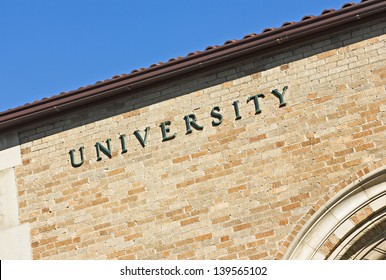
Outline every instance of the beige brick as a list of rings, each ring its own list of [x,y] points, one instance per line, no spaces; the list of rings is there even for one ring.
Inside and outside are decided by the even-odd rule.
[[[176,158],[175,158],[172,160],[174,164],[175,163],[179,163],[190,159],[190,156],[188,155],[184,156]]]
[[[230,220],[230,216],[229,215],[225,215],[227,216],[224,216],[212,219],[212,224],[216,224],[226,222],[224,221],[228,221]]]
[[[198,217],[194,217],[194,218],[187,219],[180,222],[182,227],[183,226],[184,226],[199,222],[199,218]]]
[[[257,239],[266,238],[274,235],[275,234],[274,230],[270,230],[270,231],[263,232],[255,235],[256,240]]]
[[[197,242],[198,242],[210,239],[213,237],[212,233],[208,233],[208,234],[201,235],[194,238],[194,241]]]
[[[290,204],[283,207],[282,206],[282,210],[283,212],[292,210],[301,206],[300,202],[296,202],[291,204]]]
[[[252,223],[247,223],[239,225],[233,227],[234,232],[235,232],[247,229],[252,227]]]

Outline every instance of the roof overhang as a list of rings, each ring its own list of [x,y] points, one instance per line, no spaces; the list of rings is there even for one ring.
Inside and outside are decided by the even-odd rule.
[[[242,40],[227,42],[223,46],[209,47],[203,52],[192,53],[185,57],[170,60],[166,63],[158,64],[145,69],[138,70],[126,75],[116,76],[111,79],[72,91],[64,93],[12,109],[0,113],[0,131],[9,130],[42,118],[55,115],[58,113],[76,109],[114,96],[175,78],[205,69],[211,66],[218,65],[227,61],[253,54],[260,53],[262,54],[279,50],[288,45],[299,44],[326,34],[335,34],[345,28],[351,28],[365,22],[386,17],[386,0],[365,0],[358,4],[353,4],[336,11],[330,11],[319,16],[306,18],[297,23],[285,24],[277,29],[271,29],[267,32],[246,36]]]

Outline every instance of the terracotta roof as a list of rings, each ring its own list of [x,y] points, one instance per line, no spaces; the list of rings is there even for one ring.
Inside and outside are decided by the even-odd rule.
[[[111,78],[86,86],[26,104],[0,113],[0,131],[32,120],[102,99],[106,95],[110,96],[145,85],[156,82],[210,65],[255,51],[270,47],[275,46],[320,32],[332,29],[337,26],[352,22],[356,22],[360,19],[367,18],[386,11],[386,0],[363,0],[358,4],[352,2],[344,4],[340,10],[329,9],[325,10],[318,16],[306,15],[298,22],[284,22],[279,28],[266,28],[259,34],[253,33],[246,35],[241,39],[227,40],[222,46],[208,46],[205,50],[190,52],[184,57],[173,58],[166,62],[155,63],[146,68],[135,69],[128,74],[115,75]]]

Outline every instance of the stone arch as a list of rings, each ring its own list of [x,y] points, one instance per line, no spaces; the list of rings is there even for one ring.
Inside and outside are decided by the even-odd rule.
[[[314,213],[299,231],[296,236],[292,241],[283,257],[285,259],[386,259],[386,167],[383,167],[363,176],[347,186],[332,197]]]

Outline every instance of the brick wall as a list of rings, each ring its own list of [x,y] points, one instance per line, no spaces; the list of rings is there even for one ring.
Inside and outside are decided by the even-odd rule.
[[[350,182],[368,172],[386,164],[386,128],[384,124],[386,117],[386,23],[380,22],[306,44],[280,53],[253,57],[159,86],[143,90],[85,110],[38,123],[19,132],[23,165],[16,168],[20,221],[31,225],[33,257],[37,259],[280,259],[294,236],[311,215],[330,197]],[[75,161],[80,162],[79,147],[84,147],[84,163],[76,168],[71,166],[69,151],[74,149]],[[107,148],[107,139],[111,139],[111,159],[102,151],[97,161],[96,142]],[[185,117],[194,114],[200,127],[192,125],[192,133],[187,133]],[[284,86],[288,86],[285,96],[286,105],[282,106],[272,90],[276,89],[282,94]],[[255,101],[247,98],[263,93],[265,98],[258,98],[260,113],[256,113]],[[161,123],[170,130],[164,138],[177,134],[174,139],[163,141]],[[222,123],[210,114],[217,105],[223,118]],[[143,140],[149,126],[144,148],[134,134],[137,129]],[[236,117],[234,101],[238,103],[240,119]],[[125,139],[126,149],[122,148],[121,139]]]

